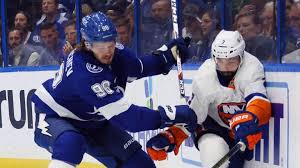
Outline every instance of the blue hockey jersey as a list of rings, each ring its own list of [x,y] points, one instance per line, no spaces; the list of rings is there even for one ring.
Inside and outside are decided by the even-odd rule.
[[[117,43],[112,64],[108,65],[102,64],[94,57],[92,52],[75,50],[69,54],[65,61],[61,64],[60,68],[53,79],[50,79],[43,83],[41,87],[37,89],[32,99],[39,111],[48,115],[46,116],[58,116],[66,118],[81,127],[93,123],[92,127],[100,127],[102,122],[110,121],[129,131],[133,132],[160,128],[161,120],[159,112],[132,104],[123,97],[126,86],[126,83],[144,77],[164,73],[166,69],[170,69],[170,63],[166,64],[165,59],[155,55],[150,55],[137,58],[133,52]]]

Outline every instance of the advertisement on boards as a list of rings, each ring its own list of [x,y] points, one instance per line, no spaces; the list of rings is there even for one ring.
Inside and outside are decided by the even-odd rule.
[[[55,71],[23,71],[19,72],[0,72],[1,83],[0,92],[0,132],[1,136],[0,145],[0,165],[14,168],[19,166],[8,166],[10,162],[19,163],[25,168],[46,167],[51,155],[45,150],[38,147],[33,140],[33,134],[35,118],[35,114],[33,105],[30,101],[30,97],[41,83],[54,75]],[[300,97],[300,89],[298,85],[300,82],[300,72],[287,72],[281,69],[274,71],[274,67],[271,71],[266,70],[266,86],[269,98],[272,103],[272,116],[269,124],[264,126],[263,131],[263,138],[255,147],[253,159],[246,163],[246,168],[256,167],[259,168],[292,168],[300,166],[300,160],[295,159],[299,152],[300,147],[299,140],[300,136],[298,128],[300,128],[298,108]],[[146,106],[155,110],[158,105],[176,105],[180,103],[177,75],[176,70],[172,70],[168,75],[162,75],[141,79],[128,84],[125,96],[136,105]],[[195,147],[191,139],[188,139],[183,143],[179,155],[169,154],[168,160],[156,163],[159,168],[166,168],[170,167],[175,168],[202,168],[201,159],[199,152]],[[147,141],[162,130],[153,130],[131,134],[140,143],[145,151]],[[191,83],[196,70],[192,68],[184,70],[184,80],[187,100],[191,94]],[[84,168],[90,168],[103,167],[92,158],[86,155],[84,161],[85,163]],[[90,167],[86,162],[93,163]],[[28,163],[26,167],[24,163]]]

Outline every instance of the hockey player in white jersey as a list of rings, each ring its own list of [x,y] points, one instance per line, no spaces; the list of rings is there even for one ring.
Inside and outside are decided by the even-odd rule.
[[[213,57],[203,63],[197,72],[193,80],[192,87],[192,96],[189,102],[190,108],[196,112],[199,126],[192,135],[194,139],[195,145],[200,152],[200,156],[203,167],[210,168],[238,142],[241,141],[245,143],[247,147],[246,152],[240,152],[232,157],[229,161],[222,166],[224,168],[242,168],[244,163],[245,159],[251,159],[254,146],[262,137],[261,126],[268,123],[271,115],[271,104],[267,97],[266,89],[264,86],[265,79],[263,67],[259,60],[254,56],[245,51],[245,43],[239,32],[222,30],[216,37],[212,45],[211,53]],[[149,140],[147,144],[148,151],[151,157],[155,160],[164,160],[167,156],[166,152],[174,150],[175,154],[178,153],[179,146],[186,137],[187,139],[187,134],[177,129],[174,132],[174,127],[172,127]],[[159,149],[169,149],[167,150],[157,150]]]
[[[159,106],[158,111],[132,104],[124,98],[124,91],[126,87],[126,83],[140,78],[168,72],[177,60],[171,49],[176,46],[183,61],[186,61],[187,49],[189,42],[182,39],[175,39],[170,42],[151,55],[146,55],[139,58],[131,51],[120,44],[116,44],[117,32],[112,22],[101,11],[87,16],[82,19],[82,23],[81,32],[84,40],[79,47],[72,51],[63,63],[60,68],[54,79],[50,79],[43,83],[41,87],[37,89],[32,98],[36,108],[36,123],[34,140],[40,146],[48,150],[53,156],[48,168],[75,168],[82,160],[84,153],[88,153],[109,168],[138,168],[142,167],[147,168],[154,168],[155,166],[151,158],[141,149],[141,145],[136,141],[126,131],[134,132],[162,128],[177,123],[185,123],[192,128],[196,126],[196,114],[187,106],[177,106],[173,107],[169,106],[164,107]]]

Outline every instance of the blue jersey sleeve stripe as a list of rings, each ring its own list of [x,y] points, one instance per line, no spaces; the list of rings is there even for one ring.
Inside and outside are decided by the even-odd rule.
[[[261,97],[267,99],[266,95],[265,95],[261,93],[253,93],[249,95],[245,98],[245,99],[247,103],[253,98],[256,96]]]
[[[83,121],[88,121],[83,119],[82,119],[77,116],[66,108],[57,103],[46,89],[43,86],[36,90],[35,95],[39,97],[40,100],[48,106],[55,112],[56,112],[59,116],[73,119]]]
[[[100,111],[103,116],[108,120],[114,116],[116,116],[126,111],[130,108],[131,104],[130,105],[125,97],[122,98],[116,101],[106,105],[99,108],[98,107],[98,111]]]

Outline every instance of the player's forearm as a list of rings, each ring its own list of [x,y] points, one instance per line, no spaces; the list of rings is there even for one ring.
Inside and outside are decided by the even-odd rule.
[[[117,125],[118,125],[123,128],[130,132],[136,132],[148,130],[152,130],[160,128],[161,124],[161,117],[159,112],[145,107],[140,107],[135,105],[131,105],[131,107],[126,111],[118,115],[111,118],[110,121]]]
[[[271,116],[271,104],[270,102],[265,95],[259,94],[257,93],[257,94],[253,94],[247,97],[250,100],[247,102],[247,106],[246,109],[247,111],[251,112],[252,114],[255,114],[255,115],[258,119],[259,120],[259,125],[263,125],[269,122],[269,120]],[[248,97],[250,97],[250,99]]]
[[[175,60],[168,59],[167,56],[160,55],[156,55],[152,54],[153,55],[148,55],[141,58],[141,61],[143,65],[143,71],[142,76],[151,76],[160,74],[164,73],[164,74],[168,73],[173,66],[175,62],[173,61]]]

